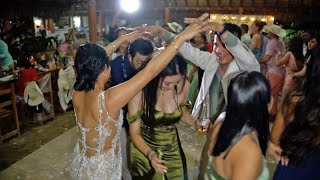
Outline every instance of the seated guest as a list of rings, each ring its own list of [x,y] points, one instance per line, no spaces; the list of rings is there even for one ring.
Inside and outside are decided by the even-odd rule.
[[[224,113],[219,116],[214,125],[212,135],[209,151],[211,155],[209,161],[212,161],[208,165],[207,178],[210,179],[238,179],[236,178],[251,180],[263,179],[267,180],[269,176],[269,172],[267,168],[265,158],[269,133],[269,119],[267,106],[270,100],[270,87],[266,78],[260,72],[243,72],[232,79],[228,89],[228,102],[225,115]]]
[[[320,75],[320,55],[318,51],[317,53],[312,55],[307,67],[307,78],[303,95],[296,104],[293,117],[287,119],[281,118],[277,118],[274,126],[272,130],[273,138],[279,138],[281,149],[276,152],[283,157],[276,157],[280,161],[274,175],[274,180],[286,179],[299,180],[301,179],[316,180],[320,179],[320,171],[319,173],[320,165]],[[281,137],[274,137],[275,133],[281,135]],[[272,141],[271,145],[275,146]]]
[[[37,81],[38,79],[37,69],[33,68],[33,66],[27,58],[22,58],[20,64],[20,75],[17,84],[18,92],[17,90],[17,95],[22,96],[22,98],[24,94],[24,90],[27,84],[32,81]]]
[[[10,69],[11,66],[13,66],[13,61],[12,57],[9,52],[8,50],[8,46],[7,45],[4,41],[0,39],[0,70]]]

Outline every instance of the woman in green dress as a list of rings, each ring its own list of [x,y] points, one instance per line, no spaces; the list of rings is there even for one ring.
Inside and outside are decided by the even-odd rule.
[[[211,141],[209,152],[210,153],[206,179],[214,180],[231,179],[260,180],[269,180],[269,172],[267,168],[265,159],[267,144],[269,137],[269,127],[268,104],[270,101],[270,86],[267,80],[262,73],[253,71],[251,72],[242,72],[232,79],[228,88],[228,104],[225,112],[219,115],[212,128]]]
[[[129,114],[127,119],[130,123],[130,134],[132,141],[130,148],[130,157],[133,179],[144,180],[142,179],[153,180],[159,179],[163,180],[168,179],[187,179],[187,175],[186,160],[181,145],[175,124],[181,120],[190,126],[197,127],[197,122],[190,114],[187,109],[188,101],[189,83],[186,79],[186,63],[180,55],[176,55],[167,67],[142,90],[128,105]]]

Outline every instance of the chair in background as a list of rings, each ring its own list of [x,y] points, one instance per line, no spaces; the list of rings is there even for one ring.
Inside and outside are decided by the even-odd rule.
[[[14,88],[14,83],[10,81],[8,82],[0,82],[0,123],[1,125],[5,125],[4,127],[0,126],[0,142],[11,137],[16,135],[20,136],[20,130],[18,117],[16,103],[16,98]],[[2,123],[6,121],[4,120],[9,120],[10,123]],[[5,129],[4,133],[1,129]]]

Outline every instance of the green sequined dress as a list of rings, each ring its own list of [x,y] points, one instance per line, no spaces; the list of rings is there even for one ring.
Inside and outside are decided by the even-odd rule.
[[[135,147],[133,143],[130,144],[130,160],[132,171],[133,179],[142,180],[187,180],[187,172],[186,161],[184,153],[182,149],[177,130],[175,123],[179,122],[182,115],[181,108],[184,104],[178,107],[173,113],[156,112],[154,121],[147,120],[144,116],[143,112],[139,112],[135,115],[128,117],[128,121],[131,123],[135,121],[136,119],[141,118],[140,133],[143,138],[151,149],[157,153],[159,159],[167,161],[165,165],[168,169],[167,173],[163,174],[155,172],[149,161],[147,157],[143,154]]]

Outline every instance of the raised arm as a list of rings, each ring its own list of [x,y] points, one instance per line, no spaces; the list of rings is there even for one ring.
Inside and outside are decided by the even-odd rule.
[[[110,57],[110,56],[119,46],[125,42],[132,42],[140,37],[144,32],[142,31],[137,31],[124,35],[121,36],[111,43],[105,47],[106,52],[109,57]]]
[[[283,56],[281,57],[280,53],[277,53],[275,57],[276,63],[277,66],[281,66],[285,64],[289,61],[290,55],[292,54],[290,51],[288,52]]]
[[[220,36],[226,47],[234,57],[234,59],[236,62],[238,66],[241,71],[256,71],[260,72],[260,67],[258,62],[254,55],[249,48],[242,43],[238,38],[231,33],[225,29],[225,26],[219,23],[213,22],[209,22],[208,25],[213,32],[217,32]],[[200,21],[198,20],[200,19],[190,18],[185,18],[185,22],[188,23],[192,23]],[[212,54],[209,62],[217,62],[215,54]],[[208,63],[208,65],[209,65],[213,63]]]
[[[192,127],[197,128],[197,120],[193,117],[191,115],[187,107],[185,106],[180,107],[182,108],[182,114],[181,121],[185,123],[186,124],[190,125]],[[182,103],[188,103],[188,95],[190,87],[190,83],[187,81],[186,81],[184,86],[183,93],[183,98],[184,98]]]
[[[174,56],[184,41],[191,39],[196,33],[207,30],[207,28],[195,23],[191,25],[184,31],[174,39],[170,45],[166,47],[163,51],[151,60],[143,70],[129,80],[124,83],[114,87],[110,88],[106,93],[107,99],[106,103],[110,114],[113,117],[117,117],[119,110],[127,104],[136,94],[142,90],[144,86],[148,84],[152,79],[164,69]],[[207,16],[203,16],[203,19],[207,19]]]
[[[241,72],[242,71],[255,71],[260,72],[260,66],[258,61],[255,56],[248,47],[243,44],[238,38],[228,31],[227,31],[221,35],[221,38],[223,42],[224,42],[226,47],[234,57],[234,59],[236,62]]]
[[[206,70],[210,69],[211,65],[212,63],[213,65],[213,61],[210,61],[211,55],[209,52],[204,51],[200,51],[199,48],[196,48],[194,47],[189,43],[186,42],[182,44],[181,48],[179,48],[179,52],[185,59],[189,60],[194,64],[202,69],[206,71]],[[167,31],[161,27],[159,26],[148,26],[147,29],[147,31],[154,35],[159,37],[168,43],[177,36],[172,33]]]

